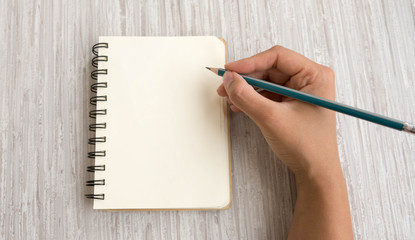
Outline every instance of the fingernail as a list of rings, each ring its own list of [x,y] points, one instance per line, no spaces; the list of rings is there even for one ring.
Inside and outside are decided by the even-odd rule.
[[[223,82],[226,90],[227,89],[228,89],[229,86],[233,80],[233,76],[232,72],[226,71],[224,75],[223,76]]]

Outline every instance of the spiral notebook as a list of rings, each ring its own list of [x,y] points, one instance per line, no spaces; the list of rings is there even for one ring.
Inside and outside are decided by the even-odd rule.
[[[228,111],[226,101],[216,94],[216,89],[220,83],[220,78],[205,69],[205,66],[223,66],[226,61],[226,46],[223,40],[209,36],[200,37],[100,37],[99,42],[92,47],[93,55],[92,64],[95,68],[91,74],[93,80],[90,117],[89,138],[91,166],[87,169],[90,174],[86,185],[91,188],[86,197],[94,199],[93,209],[120,210],[227,209],[231,203],[231,174]]]

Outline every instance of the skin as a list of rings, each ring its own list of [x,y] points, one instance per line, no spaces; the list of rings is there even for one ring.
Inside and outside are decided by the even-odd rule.
[[[229,63],[224,67],[228,70],[223,77],[223,83],[219,87],[217,91],[220,96],[227,98],[232,111],[245,113],[256,123],[275,154],[295,175],[298,193],[288,239],[353,239],[353,233],[346,185],[341,168],[337,146],[335,112],[296,100],[265,91],[259,93],[242,78],[238,73],[266,80],[321,97],[334,100],[335,95],[334,72],[329,68],[316,63],[297,53],[280,46],[276,46],[268,50],[248,58]]]

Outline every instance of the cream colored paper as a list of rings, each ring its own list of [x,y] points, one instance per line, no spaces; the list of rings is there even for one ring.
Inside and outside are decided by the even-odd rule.
[[[108,42],[108,49],[100,49],[98,54],[108,56],[108,62],[99,62],[99,69],[108,69],[108,74],[99,76],[99,82],[108,82],[108,89],[99,89],[98,96],[107,95],[107,102],[99,102],[96,109],[107,109],[107,115],[97,117],[97,123],[107,122],[107,129],[97,131],[95,136],[106,136],[106,143],[97,143],[96,150],[106,150],[106,157],[95,159],[96,165],[105,164],[106,168],[105,172],[95,172],[95,179],[105,179],[105,186],[94,186],[95,194],[105,193],[105,200],[94,200],[94,209],[213,209],[224,208],[231,204],[231,194],[228,116],[225,101],[216,94],[216,89],[220,83],[220,78],[204,68],[207,66],[221,67],[225,64],[226,56],[225,44],[215,37],[100,37],[98,42]]]

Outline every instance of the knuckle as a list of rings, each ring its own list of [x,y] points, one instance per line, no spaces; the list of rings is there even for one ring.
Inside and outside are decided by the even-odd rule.
[[[230,97],[233,102],[241,102],[239,101],[243,99],[244,91],[245,93],[245,87],[243,85],[239,84],[234,84],[229,94]]]
[[[271,50],[274,51],[278,51],[283,48],[281,45],[273,45],[275,46],[271,47]]]
[[[304,82],[305,85],[307,82],[311,82],[317,80],[318,78],[319,72],[319,68],[315,65],[311,63],[307,63],[309,64],[305,64],[302,69],[300,75]]]
[[[323,71],[328,77],[332,78],[336,77],[335,76],[334,70],[329,67],[325,66],[323,66]]]
[[[306,75],[311,76],[315,75],[318,71],[318,67],[316,70],[316,67],[309,63],[304,65],[302,70],[305,76]]]
[[[326,81],[331,82],[329,83],[334,83],[335,77],[335,75],[334,70],[329,67],[325,66],[324,65],[322,71],[323,75],[323,79]]]

